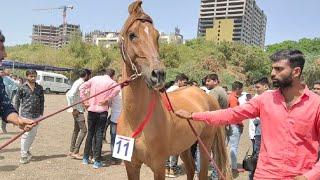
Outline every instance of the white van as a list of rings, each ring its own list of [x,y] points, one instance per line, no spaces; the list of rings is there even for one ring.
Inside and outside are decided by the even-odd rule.
[[[41,85],[46,93],[52,93],[50,92],[61,93],[65,93],[69,90],[71,89],[71,85],[69,83],[69,79],[65,76],[61,74],[49,72],[41,71],[37,71],[37,83]]]

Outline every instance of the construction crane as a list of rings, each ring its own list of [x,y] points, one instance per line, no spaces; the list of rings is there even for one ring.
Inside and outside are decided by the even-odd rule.
[[[62,10],[63,14],[63,25],[65,26],[67,23],[67,9],[73,10],[72,9],[75,7],[71,6],[62,6],[60,7],[52,8],[48,8],[34,9],[32,10],[40,11],[45,10],[49,11],[47,10]]]

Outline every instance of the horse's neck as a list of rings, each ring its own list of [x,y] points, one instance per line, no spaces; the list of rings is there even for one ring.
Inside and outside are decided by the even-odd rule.
[[[150,103],[154,97],[154,93],[156,93],[156,105],[154,109],[154,111],[160,107],[157,106],[161,106],[159,92],[155,92],[154,90],[148,88],[145,82],[141,76],[133,81],[127,86],[123,89],[123,111],[126,122],[130,122],[129,123],[132,128],[136,128],[139,125],[146,115],[149,108]],[[123,77],[129,77],[132,73],[129,71],[124,70],[126,71],[123,72]]]

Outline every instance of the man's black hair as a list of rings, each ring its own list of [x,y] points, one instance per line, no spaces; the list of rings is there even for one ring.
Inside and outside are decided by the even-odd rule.
[[[32,74],[38,75],[37,74],[36,70],[27,70],[26,72],[26,76],[28,76]]]
[[[316,85],[314,84],[319,84],[320,86],[320,80],[316,81],[312,84]]]
[[[282,60],[288,60],[291,68],[300,67],[301,69],[301,74],[304,67],[305,61],[304,55],[300,50],[294,49],[290,49],[288,50],[282,50],[278,51],[272,55],[271,54],[270,58],[272,62],[276,62]]]
[[[79,77],[83,78],[86,77],[87,73],[84,69],[81,69],[79,72]]]
[[[208,75],[207,74],[206,79],[217,80],[219,83],[219,79],[217,74],[213,73]]]
[[[115,70],[111,68],[106,68],[106,74],[111,77],[114,77],[115,75]]]
[[[177,75],[175,81],[176,82],[178,82],[180,79],[180,81],[184,80],[189,81],[188,75],[187,77],[185,74],[181,73]]]
[[[235,81],[232,85],[232,90],[236,90],[244,88],[243,87],[243,83],[239,82],[240,81]]]
[[[90,71],[92,70],[86,69],[83,70],[85,71],[87,75],[91,75],[92,72]]]
[[[267,77],[263,77],[259,79],[254,82],[254,84],[258,84],[267,85],[269,86],[269,81]]]
[[[99,76],[106,75],[106,69],[102,69],[98,71],[97,75]]]

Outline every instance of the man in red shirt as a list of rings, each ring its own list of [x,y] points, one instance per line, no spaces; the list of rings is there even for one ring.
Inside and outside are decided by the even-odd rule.
[[[261,95],[255,97],[245,104],[228,109],[209,112],[190,113],[184,110],[180,110],[175,113],[182,118],[191,118],[197,121],[202,121],[213,125],[238,123],[245,119],[259,117],[261,121],[261,147],[256,172],[255,170],[254,179],[276,179],[315,180],[320,179],[320,162],[317,161],[317,155],[319,146],[320,132],[320,97],[308,89],[308,87],[301,82],[301,76],[305,61],[303,53],[298,50],[282,50],[270,56],[272,63],[272,69],[271,76],[274,86],[279,88],[273,91],[267,91]]]

